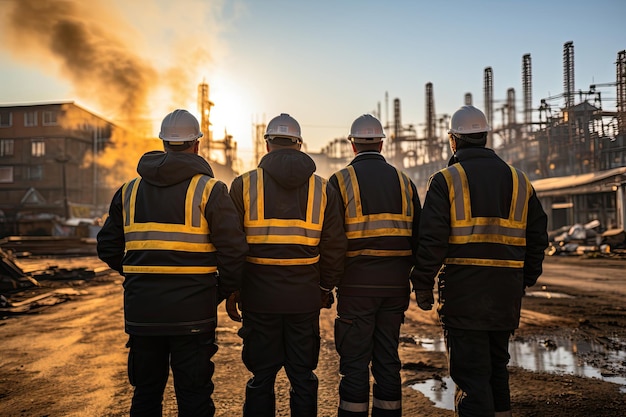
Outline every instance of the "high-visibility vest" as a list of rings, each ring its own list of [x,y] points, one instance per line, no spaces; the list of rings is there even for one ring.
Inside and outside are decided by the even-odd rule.
[[[301,258],[289,258],[252,256],[256,253],[254,245],[268,244],[283,245],[300,245],[312,247],[317,247],[320,242],[327,199],[326,189],[327,181],[319,176],[311,175],[308,182],[307,210],[305,219],[287,219],[265,218],[265,204],[263,174],[263,168],[258,168],[243,175],[244,224],[244,228],[251,255],[247,257],[247,261],[254,264],[286,266],[293,265],[311,265],[317,263],[320,257],[319,252],[316,256]],[[282,250],[278,249],[277,254]]]
[[[413,203],[413,190],[409,178],[399,170],[397,170],[401,191],[402,205],[401,213],[386,213],[364,214],[361,202],[360,189],[354,167],[348,166],[336,174],[340,191],[345,205],[345,221],[346,235],[349,240],[390,236],[396,237],[401,236],[411,237],[413,232],[412,228],[414,208]],[[355,257],[360,255],[389,257],[398,256],[410,256],[412,253],[411,249],[393,250],[374,248],[350,250],[346,253],[346,257]]]
[[[193,177],[188,186],[185,201],[185,224],[176,224],[153,222],[139,223],[135,221],[136,198],[141,178],[135,178],[124,185],[122,189],[125,249],[129,251],[160,251],[207,253],[217,252],[215,246],[211,243],[209,226],[204,216],[204,211],[212,190],[217,180],[206,175],[198,174]],[[152,265],[123,265],[123,272],[128,273],[174,274],[202,274],[213,273],[217,271],[217,267],[214,261],[210,262],[209,256],[197,256],[198,263],[194,265],[162,265],[162,257],[159,253],[154,252],[154,259],[147,255],[146,259],[153,259]]]
[[[449,192],[451,227],[449,243],[448,257],[444,260],[444,264],[450,264],[484,266],[518,268],[523,268],[525,253],[528,204],[532,191],[532,185],[524,173],[510,166],[513,184],[513,189],[509,213],[507,218],[493,217],[476,217],[472,216],[470,191],[467,176],[461,164],[457,163],[442,170]],[[484,243],[498,244],[494,247],[490,246],[489,252],[480,258],[468,256],[467,251],[469,245]]]

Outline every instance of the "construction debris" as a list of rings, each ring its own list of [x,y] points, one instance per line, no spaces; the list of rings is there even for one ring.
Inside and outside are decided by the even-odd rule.
[[[15,263],[9,253],[6,252],[0,249],[0,291],[5,292],[19,291],[28,288],[35,287],[40,285],[38,281],[22,271]]]
[[[601,224],[597,219],[586,224],[577,224],[564,226],[548,233],[550,243],[546,253],[549,255],[575,255],[598,256],[618,258],[624,258],[626,261],[626,234],[624,229],[612,229],[601,231]]]
[[[105,274],[109,272],[109,267],[98,267],[90,268],[83,266],[72,268],[59,267],[58,265],[46,265],[46,269],[37,269],[27,273],[17,265],[11,252],[0,249],[0,315],[24,314],[35,310],[40,307],[54,305],[65,301],[76,295],[81,295],[87,293],[70,287],[82,285],[84,282]]]
[[[60,255],[70,256],[87,255],[96,255],[96,240],[93,238],[88,238],[72,236],[65,237],[61,236],[11,236],[0,239],[0,249],[9,250],[15,253],[28,252],[35,256]]]

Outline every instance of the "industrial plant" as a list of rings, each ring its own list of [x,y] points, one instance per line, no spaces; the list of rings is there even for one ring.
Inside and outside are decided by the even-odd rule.
[[[532,61],[530,53],[521,57],[522,100],[517,99],[515,89],[509,88],[504,99],[494,97],[494,68],[484,68],[484,103],[475,103],[484,110],[492,129],[487,146],[492,148],[507,162],[525,171],[531,180],[549,217],[549,229],[554,230],[576,224],[599,224],[598,230],[623,230],[626,220],[626,49],[617,53],[615,80],[591,85],[583,89],[577,89],[574,82],[574,43],[566,42],[563,47],[563,93],[537,99],[532,97]],[[120,126],[72,102],[64,102],[8,105],[0,106],[0,236],[60,233],[66,232],[50,230],[49,218],[63,219],[62,225],[71,224],[72,219],[95,218],[106,213],[110,197],[118,186],[136,174],[132,165],[145,150],[146,139],[155,139],[154,149],[160,149],[160,143],[143,128]],[[450,155],[447,132],[450,115],[435,112],[435,86],[430,82],[425,84],[425,121],[419,124],[403,122],[400,99],[383,98],[387,116],[383,119],[380,102],[376,114],[384,122],[387,135],[382,152],[388,161],[404,170],[414,180],[423,202],[429,177],[446,166]],[[199,153],[212,164],[216,177],[228,184],[241,170],[241,162],[237,157],[237,142],[225,131],[222,139],[215,138],[211,127],[210,112],[214,104],[210,99],[208,82],[198,84],[198,111],[203,136]],[[349,163],[353,156],[349,141],[342,137],[330,140],[320,153],[309,153],[316,162],[319,174],[326,177]],[[254,154],[257,163],[265,153],[264,138],[265,124],[252,124]],[[143,144],[141,150],[128,147],[138,136]],[[463,104],[474,104],[471,93],[465,93]]]

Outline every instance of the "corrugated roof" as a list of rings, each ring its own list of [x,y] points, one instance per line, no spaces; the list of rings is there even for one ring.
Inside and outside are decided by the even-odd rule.
[[[532,181],[533,186],[538,194],[547,192],[586,186],[613,176],[626,174],[626,167],[620,167],[608,170],[584,174],[561,177],[557,177],[545,178]]]

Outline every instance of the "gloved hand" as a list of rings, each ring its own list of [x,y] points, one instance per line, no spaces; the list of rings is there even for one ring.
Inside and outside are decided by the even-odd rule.
[[[431,310],[433,306],[434,302],[434,298],[432,290],[415,290],[415,295],[417,304],[419,308],[425,311]]]
[[[334,302],[334,296],[332,290],[328,290],[324,288],[320,287],[321,295],[321,307],[324,308],[330,309]]]
[[[228,315],[232,320],[237,322],[241,322],[242,318],[240,312],[240,292],[237,290],[230,294],[226,302],[226,311]]]

